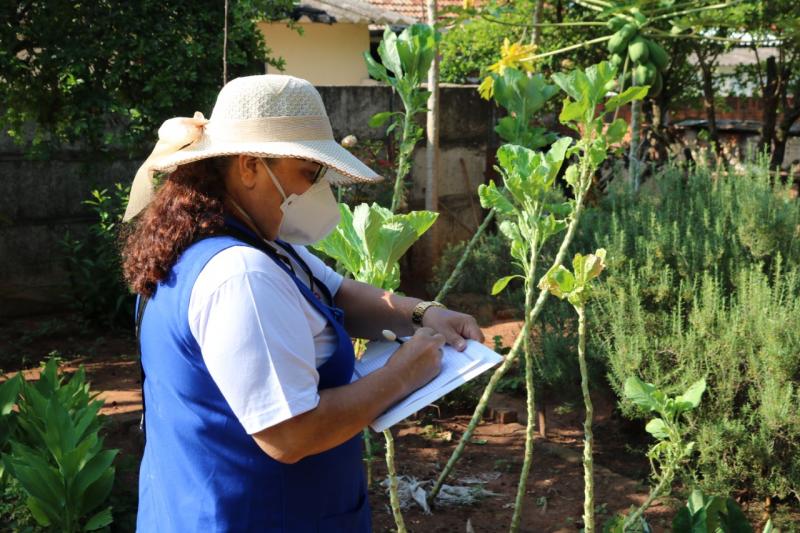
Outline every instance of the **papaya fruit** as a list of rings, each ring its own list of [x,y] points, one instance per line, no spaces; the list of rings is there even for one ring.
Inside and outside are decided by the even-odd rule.
[[[643,63],[636,65],[634,71],[636,85],[650,85],[653,81],[657,70],[652,63]]]
[[[631,24],[625,24],[621,29],[614,33],[608,42],[608,51],[613,54],[615,53],[620,55],[624,54],[629,42],[637,34],[637,29]]]
[[[618,54],[611,54],[609,61],[612,66],[619,70],[622,66],[624,62],[624,57]]]
[[[625,25],[626,21],[625,19],[619,16],[615,16],[608,20],[606,24],[609,29],[615,32],[619,30]]]
[[[649,57],[649,49],[647,43],[647,39],[641,36],[636,36],[628,46],[628,54],[631,60],[635,63],[644,63],[648,61]]]
[[[656,71],[656,72],[647,96],[654,98],[658,96],[662,90],[663,86],[663,80],[660,72]]]
[[[663,71],[667,67],[669,60],[667,53],[659,44],[651,40],[647,40],[647,44],[649,52],[649,58],[659,71]]]

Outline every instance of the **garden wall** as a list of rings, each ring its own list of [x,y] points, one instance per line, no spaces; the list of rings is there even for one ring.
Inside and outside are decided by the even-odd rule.
[[[109,187],[116,182],[129,182],[141,161],[97,155],[77,148],[61,151],[43,161],[30,160],[3,134],[0,138],[0,318],[25,315],[64,307],[68,280],[63,265],[63,255],[59,242],[67,231],[76,236],[85,235],[92,215],[82,203],[91,189]],[[480,99],[474,87],[442,87],[441,96],[441,165],[440,179],[441,217],[437,224],[444,242],[463,239],[473,231],[480,214],[475,193],[478,184],[485,180],[487,143],[495,118],[490,103]],[[378,86],[321,87],[320,92],[326,104],[337,140],[351,133],[361,139],[384,139],[384,128],[370,128],[367,124],[369,117],[380,111],[400,108],[400,102],[387,88]],[[423,208],[425,151],[424,143],[415,156],[412,174],[414,181],[410,202],[413,208]]]

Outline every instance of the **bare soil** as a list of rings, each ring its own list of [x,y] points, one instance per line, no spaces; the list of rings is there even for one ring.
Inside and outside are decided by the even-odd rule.
[[[120,449],[114,506],[118,531],[133,531],[138,464],[142,447],[137,427],[141,412],[140,374],[135,341],[128,332],[102,331],[84,326],[68,314],[44,319],[13,320],[0,325],[0,369],[6,372],[23,371],[27,379],[38,378],[38,361],[56,349],[63,361],[62,368],[69,373],[83,364],[93,388],[106,403],[101,413],[109,417],[106,444]],[[483,487],[495,494],[466,507],[438,507],[428,516],[416,505],[404,511],[405,522],[411,532],[445,532],[468,531],[468,523],[475,532],[507,532],[514,502],[525,441],[525,398],[496,393],[490,403],[490,411],[516,414],[517,421],[484,419],[448,482],[458,485],[469,477],[486,476],[491,479]],[[582,528],[583,496],[583,470],[581,465],[583,408],[548,398],[546,410],[547,437],[536,437],[533,466],[527,485],[522,522],[522,532],[575,532]],[[598,525],[617,512],[640,504],[646,498],[649,467],[641,451],[648,445],[639,424],[628,422],[615,415],[613,398],[599,391],[595,398],[595,496]],[[428,408],[393,428],[396,444],[398,473],[421,480],[434,480],[446,462],[469,421],[473,409],[444,402]],[[382,452],[378,453],[372,467],[374,483],[369,493],[375,532],[393,531],[395,527],[385,489],[378,484],[387,474]],[[667,531],[679,502],[669,499],[653,506],[645,515],[655,531]],[[521,326],[519,321],[501,321],[483,329],[490,346],[494,335],[500,335],[505,346],[510,346]],[[374,443],[381,444],[384,436],[373,433]]]

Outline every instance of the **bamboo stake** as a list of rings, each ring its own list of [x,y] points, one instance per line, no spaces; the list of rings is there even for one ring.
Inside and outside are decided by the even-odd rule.
[[[481,235],[483,234],[493,218],[495,213],[493,208],[488,213],[465,248],[463,253],[456,266],[434,299],[441,302],[447,295],[459,278],[462,270]]]

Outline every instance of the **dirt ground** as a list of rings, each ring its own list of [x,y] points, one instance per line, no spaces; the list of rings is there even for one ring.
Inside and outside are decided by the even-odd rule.
[[[70,372],[83,364],[92,387],[106,403],[101,412],[109,417],[107,445],[122,449],[118,461],[118,492],[131,495],[128,502],[117,499],[115,510],[123,509],[126,515],[119,523],[119,531],[130,529],[135,512],[132,495],[136,492],[137,470],[141,447],[137,426],[141,411],[140,375],[134,339],[124,333],[99,334],[94,330],[82,327],[67,316],[42,319],[18,320],[0,325],[0,369],[9,373],[22,368],[27,378],[36,379],[38,360],[55,350],[70,348],[70,352],[54,353],[63,359],[63,368]],[[448,483],[465,486],[477,477],[484,479],[483,488],[493,493],[468,506],[438,507],[428,516],[416,504],[404,512],[407,527],[411,532],[452,532],[461,531],[490,532],[508,531],[525,441],[525,398],[496,393],[490,403],[490,412],[498,414],[494,419],[485,417]],[[546,407],[547,437],[537,436],[533,464],[526,493],[521,531],[529,532],[575,532],[582,528],[583,474],[581,463],[583,407],[565,404],[553,399]],[[647,496],[648,465],[641,452],[646,443],[640,434],[631,441],[629,423],[615,416],[613,399],[599,394],[595,399],[595,495],[598,525],[618,511],[640,504]],[[467,426],[472,410],[443,404],[429,407],[394,428],[398,473],[422,481],[435,479]],[[387,474],[381,451],[373,463],[373,484],[370,495],[375,532],[393,531],[394,526],[385,489],[378,484]],[[646,516],[655,531],[668,531],[678,501],[665,501],[652,506]],[[484,329],[488,346],[496,334],[502,336],[504,346],[511,345],[521,323],[506,320]],[[384,436],[373,433],[374,442],[381,445]]]

